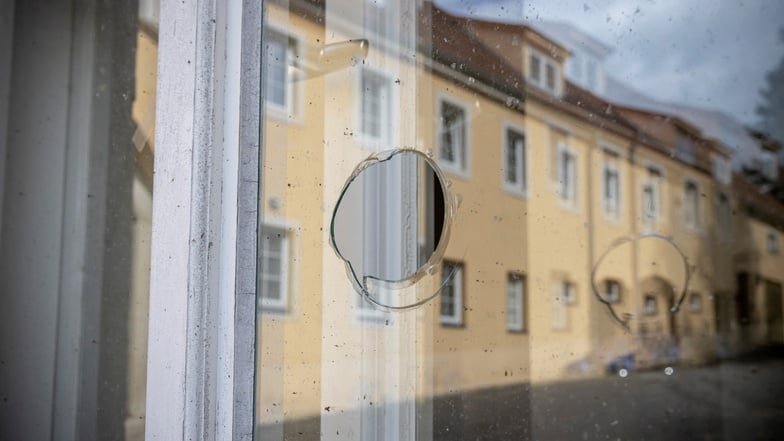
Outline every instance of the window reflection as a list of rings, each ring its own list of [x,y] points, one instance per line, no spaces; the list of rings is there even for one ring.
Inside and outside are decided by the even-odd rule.
[[[764,192],[762,172],[754,180],[735,166],[731,146],[673,108],[649,107],[647,100],[618,99],[618,81],[608,77],[605,63],[611,49],[571,24],[566,28],[534,20],[511,23],[448,12],[436,2],[363,2],[363,8],[342,1],[320,3],[290,1],[287,9],[270,4],[269,25],[317,44],[368,38],[367,57],[349,59],[341,68],[301,81],[302,119],[282,124],[271,115],[265,120],[264,216],[286,220],[286,239],[298,249],[279,263],[299,268],[289,279],[288,315],[261,315],[257,408],[260,431],[276,439],[347,438],[356,439],[574,439],[613,435],[623,439],[683,435],[662,427],[668,421],[628,409],[676,402],[680,412],[689,412],[673,394],[657,388],[664,375],[679,387],[701,375],[712,378],[711,397],[716,398],[734,381],[721,375],[712,364],[780,340],[782,263],[777,250],[783,210]],[[372,150],[403,147],[426,152],[438,163],[460,201],[452,237],[432,285],[443,284],[438,298],[416,310],[400,314],[379,309],[353,291],[343,266],[326,245],[329,215],[349,174]],[[280,299],[273,272],[276,256],[271,245],[260,255],[260,298]],[[388,235],[362,230],[363,213],[358,213],[350,231],[367,243],[382,243]],[[687,421],[690,432],[722,439],[706,421],[691,413]],[[370,194],[376,212],[406,218],[408,211]],[[368,262],[383,266],[400,257],[384,255],[375,245],[362,248]],[[600,253],[621,238],[634,238],[607,256],[600,269],[594,267]],[[590,413],[572,403],[579,397],[609,403]],[[709,413],[723,411],[719,399],[698,407]],[[687,255],[686,266],[668,244],[674,243]],[[415,283],[410,289],[431,292],[439,287]],[[657,243],[638,240],[646,235],[664,238]],[[392,7],[406,13],[375,15]],[[401,180],[400,187],[419,184],[413,178]],[[488,411],[501,402],[508,411]],[[393,302],[395,292],[378,293]],[[278,383],[265,387],[268,377]]]

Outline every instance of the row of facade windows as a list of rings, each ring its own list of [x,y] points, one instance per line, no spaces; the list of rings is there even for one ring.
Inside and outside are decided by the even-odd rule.
[[[289,261],[289,242],[286,229],[282,227],[265,225],[262,232],[259,281],[261,287],[260,306],[263,310],[275,312],[285,312],[288,305],[287,285]],[[439,315],[440,323],[445,326],[464,326],[465,271],[463,263],[454,261],[445,261],[442,270],[442,290],[440,296]],[[526,314],[528,300],[526,275],[511,271],[507,274],[506,287],[506,329],[511,332],[527,332]],[[564,278],[553,288],[551,326],[555,331],[568,329],[569,307],[577,303],[576,285],[572,282]],[[600,294],[605,302],[615,304],[622,302],[622,288],[618,280],[606,279],[599,286]],[[361,318],[382,318],[385,314],[357,295],[357,310]],[[644,294],[642,308],[643,315],[651,316],[659,314],[658,296],[654,294]],[[691,292],[687,298],[687,307],[690,312],[699,313],[703,310],[701,293]],[[767,238],[768,251],[772,252],[772,248],[778,246],[778,237],[769,234]]]
[[[393,111],[392,78],[385,74],[365,67],[361,69],[359,79],[361,90],[359,129],[365,139],[380,145],[391,146]],[[459,176],[467,177],[469,160],[468,141],[469,136],[467,109],[465,105],[442,97],[438,103],[439,124],[437,138],[438,162],[445,170]],[[296,54],[296,40],[282,33],[269,29],[267,37],[267,103],[273,108],[290,115],[294,93],[287,70]],[[527,151],[525,135],[522,129],[508,126],[504,131],[503,162],[503,188],[522,197],[527,195],[528,186]],[[556,148],[555,180],[557,194],[567,207],[574,207],[577,199],[577,159],[575,151],[560,141]],[[621,182],[619,153],[605,148],[602,172],[602,206],[607,217],[617,220],[621,211]],[[647,225],[654,224],[662,219],[661,169],[651,166],[646,168],[646,176],[642,190],[642,218]],[[540,54],[532,50],[529,56],[529,76],[543,88],[555,87],[558,69]],[[685,182],[683,211],[685,225],[692,229],[698,229],[703,221],[700,217],[700,191],[697,182],[690,180]],[[729,199],[721,193],[717,201],[717,218],[725,236],[730,233]],[[692,151],[691,143],[684,139],[678,142],[678,152]]]
[[[359,129],[364,137],[386,146],[391,143],[393,110],[392,79],[384,73],[363,67],[360,71],[361,105]],[[289,246],[285,229],[266,226],[263,235],[259,282],[262,288],[261,305],[264,309],[284,311],[287,306],[288,250]],[[467,176],[469,162],[468,139],[468,114],[466,105],[442,97],[438,102],[439,125],[437,135],[438,162],[447,172]],[[297,40],[284,33],[269,29],[266,38],[267,82],[265,90],[267,105],[291,116],[295,94],[289,70],[297,56]],[[522,129],[510,126],[504,129],[502,178],[504,190],[526,197],[528,189],[528,156],[525,133]],[[577,153],[564,142],[557,142],[555,149],[554,179],[558,197],[568,205],[574,206],[577,198]],[[442,290],[440,310],[441,322],[445,325],[461,325],[463,309],[463,265],[448,261],[444,266],[444,274],[455,273]],[[602,191],[603,211],[615,219],[621,212],[622,191],[619,154],[611,149],[603,149]],[[642,185],[642,218],[645,223],[651,225],[662,219],[662,170],[656,166],[647,166]],[[520,332],[525,330],[525,276],[510,273],[507,285],[507,329]],[[528,76],[536,86],[556,94],[561,71],[545,57],[532,50],[528,60]],[[685,224],[694,230],[702,224],[700,202],[702,194],[696,181],[686,180],[684,184],[683,211]],[[574,284],[565,281],[553,312],[553,329],[566,327],[566,306],[575,303]],[[716,201],[719,227],[730,236],[731,213],[729,198],[721,192]],[[620,285],[609,280],[605,285],[604,294],[608,302],[620,301]],[[678,142],[678,156],[689,162],[693,148],[688,142]],[[778,253],[778,241],[769,235],[767,243],[768,252]],[[643,303],[644,312],[652,310],[655,300],[646,298]],[[372,315],[368,304],[359,308]]]

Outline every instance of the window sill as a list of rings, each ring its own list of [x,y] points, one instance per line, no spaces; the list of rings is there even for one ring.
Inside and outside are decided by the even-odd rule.
[[[459,329],[463,329],[465,328],[465,324],[461,321],[460,322],[454,321],[446,321],[443,319],[440,320],[440,325],[443,327],[448,328]]]
[[[527,200],[528,198],[528,193],[526,190],[522,190],[504,183],[502,187],[503,192],[510,196],[514,197],[518,199]]]
[[[458,168],[447,163],[441,161],[437,161],[438,166],[442,169],[444,173],[454,177],[459,178],[463,180],[470,180],[471,176],[468,170]]]
[[[526,329],[524,328],[517,328],[507,327],[506,329],[508,333],[512,334],[521,335],[527,335],[528,333]]]

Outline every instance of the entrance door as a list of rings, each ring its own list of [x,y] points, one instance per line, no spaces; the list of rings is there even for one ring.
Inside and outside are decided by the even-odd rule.
[[[765,291],[766,295],[766,311],[767,339],[770,344],[779,344],[784,343],[784,328],[782,296],[782,284],[770,281],[766,281]]]

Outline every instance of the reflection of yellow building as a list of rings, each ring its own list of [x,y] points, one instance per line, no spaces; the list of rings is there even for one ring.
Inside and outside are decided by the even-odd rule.
[[[324,9],[292,0],[289,10],[268,6],[266,111],[262,181],[263,233],[261,239],[257,415],[261,424],[273,427],[286,420],[328,417],[331,412],[367,411],[370,402],[396,402],[527,382],[556,381],[601,373],[612,359],[634,352],[639,365],[677,362],[698,363],[713,359],[719,350],[741,350],[747,345],[781,340],[781,290],[783,261],[769,244],[780,239],[781,209],[772,209],[772,217],[758,216],[745,201],[757,189],[739,184],[729,170],[729,152],[716,141],[703,139],[699,129],[674,117],[613,105],[563,79],[568,50],[529,27],[455,18],[427,4],[418,12],[420,41],[402,43],[395,32],[404,32],[397,14],[376,15],[370,6],[353,10],[346,2],[332,2]],[[327,246],[329,219],[340,189],[356,164],[373,152],[404,146],[431,152],[462,199],[445,259],[456,275],[438,299],[416,311],[398,314],[376,311],[353,292],[342,263]],[[346,59],[319,59],[324,44],[337,44]],[[596,297],[601,296],[630,328],[626,331]],[[367,56],[351,47],[361,38],[370,42]],[[622,237],[630,240],[612,249],[597,268],[596,261]],[[685,295],[679,313],[668,311]],[[688,271],[681,261],[678,248],[689,261]],[[597,282],[594,294],[590,280],[593,271]],[[744,320],[764,324],[750,329]],[[648,238],[655,233],[672,240]]]

